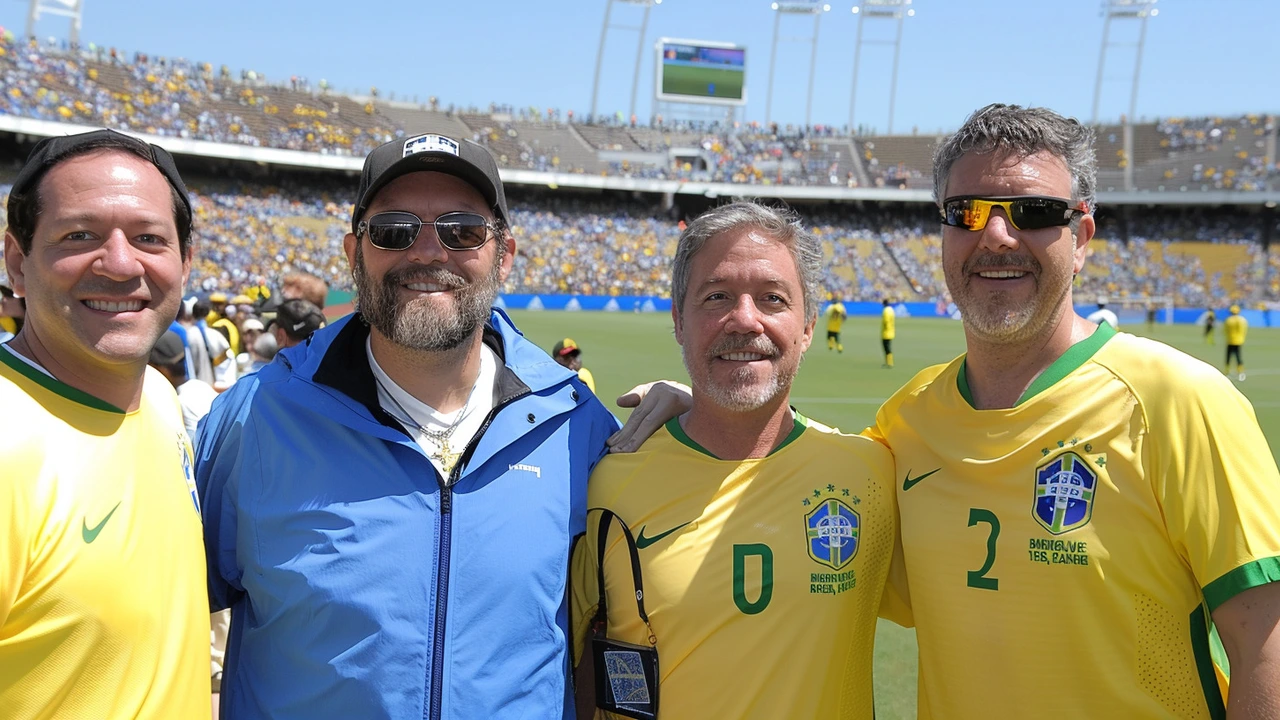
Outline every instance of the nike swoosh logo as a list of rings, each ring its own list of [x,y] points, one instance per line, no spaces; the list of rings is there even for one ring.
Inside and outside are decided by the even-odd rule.
[[[102,521],[93,528],[89,528],[86,521],[82,521],[83,525],[82,534],[84,542],[89,544],[94,542],[105,525],[118,508],[120,503],[118,502]]]
[[[658,542],[669,535],[685,527],[694,521],[689,521],[668,530],[657,535],[649,537],[645,537],[645,528],[648,526],[642,526],[639,534],[636,538],[636,545],[637,549],[644,549]]]
[[[911,472],[910,469],[904,478],[903,486],[902,487],[904,492],[909,490],[919,482],[940,471],[941,467],[934,470],[923,474],[914,478],[911,477]]]

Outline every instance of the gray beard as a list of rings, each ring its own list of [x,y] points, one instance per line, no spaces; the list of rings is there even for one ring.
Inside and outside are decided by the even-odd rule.
[[[389,272],[379,281],[369,279],[362,248],[358,244],[355,254],[356,266],[357,306],[363,318],[389,340],[408,349],[439,352],[455,349],[474,336],[490,316],[490,310],[500,290],[501,252],[495,258],[494,265],[486,277],[469,284],[457,275],[442,269],[407,269]],[[425,296],[402,304],[397,297],[400,285],[424,279],[451,288],[456,304],[456,312],[437,309]]]

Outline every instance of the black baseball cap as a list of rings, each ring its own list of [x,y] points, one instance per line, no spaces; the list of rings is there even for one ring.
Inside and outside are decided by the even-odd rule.
[[[193,213],[186,187],[179,174],[172,155],[161,147],[113,130],[101,129],[73,135],[48,137],[36,144],[14,181],[10,192],[11,196],[20,195],[35,188],[45,173],[66,158],[83,152],[101,147],[110,147],[106,143],[114,142],[134,147],[143,157],[148,158],[177,192],[186,209],[188,217]]]
[[[273,324],[283,329],[288,336],[295,340],[303,340],[325,324],[325,317],[322,310],[313,303],[302,299],[291,299],[282,302],[276,311],[276,315]]]
[[[183,361],[185,357],[185,347],[180,337],[172,330],[167,330],[157,341],[150,353],[150,363],[154,365],[171,366]]]
[[[487,149],[469,140],[456,140],[439,134],[419,134],[380,145],[369,154],[363,166],[356,202],[352,214],[352,231],[356,233],[358,224],[377,192],[399,176],[414,172],[439,172],[455,176],[467,182],[480,192],[488,204],[503,222],[510,223],[504,190],[496,162]]]

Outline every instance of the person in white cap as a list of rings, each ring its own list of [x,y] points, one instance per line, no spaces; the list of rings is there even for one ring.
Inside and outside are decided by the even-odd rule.
[[[1115,313],[1107,308],[1108,300],[1107,296],[1099,296],[1097,299],[1097,309],[1086,317],[1088,321],[1095,324],[1108,323],[1113,329],[1119,329],[1119,323],[1118,318]]]

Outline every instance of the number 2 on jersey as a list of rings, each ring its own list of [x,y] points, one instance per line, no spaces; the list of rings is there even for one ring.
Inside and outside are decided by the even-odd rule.
[[[985,576],[991,569],[996,559],[996,542],[1000,532],[1000,524],[996,515],[988,509],[971,508],[969,513],[968,526],[973,527],[980,523],[986,523],[991,527],[986,544],[987,550],[985,562],[978,571],[967,571],[967,585],[972,588],[992,590],[998,590],[998,578]]]

